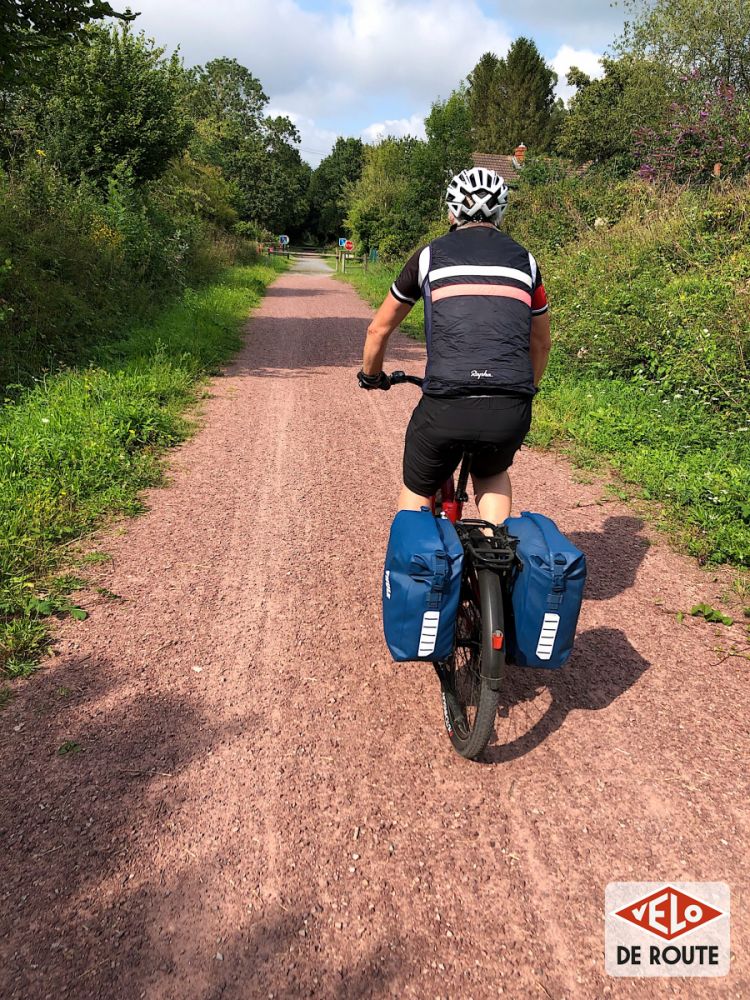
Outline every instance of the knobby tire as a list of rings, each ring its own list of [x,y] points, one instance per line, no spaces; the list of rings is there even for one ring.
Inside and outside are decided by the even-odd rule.
[[[503,632],[503,608],[501,584],[497,573],[468,565],[465,570],[457,622],[456,650],[450,660],[436,666],[441,682],[444,718],[447,731],[456,752],[469,759],[475,759],[483,752],[493,734],[500,691],[492,690],[486,676],[488,665],[500,654],[492,648],[492,635],[498,631]]]

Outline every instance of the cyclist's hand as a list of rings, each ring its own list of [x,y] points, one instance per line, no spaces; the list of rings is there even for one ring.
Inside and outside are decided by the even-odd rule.
[[[357,374],[358,381],[361,388],[371,390],[380,389],[386,391],[391,388],[391,383],[389,378],[382,370],[379,374],[372,376],[366,375],[361,369]]]

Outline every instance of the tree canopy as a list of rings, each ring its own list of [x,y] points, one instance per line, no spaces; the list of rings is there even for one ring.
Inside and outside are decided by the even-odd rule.
[[[128,21],[138,16],[128,10],[123,13],[117,11],[105,0],[3,0],[0,4],[0,83],[6,86],[15,83],[26,73],[32,71],[40,55],[51,46],[68,44],[82,37],[85,27],[91,23],[110,17]]]
[[[143,35],[126,28],[120,30],[91,26],[78,42],[48,50],[43,57],[46,64],[45,73],[54,79],[54,87],[38,81],[13,96],[10,115],[17,141],[20,135],[28,149],[40,148],[48,160],[72,180],[85,176],[95,183],[105,186],[116,167],[128,169],[139,183],[163,174],[170,160],[185,149],[193,127],[183,103],[184,73],[177,55],[165,56],[165,51]]]
[[[510,153],[522,142],[537,153],[551,150],[564,112],[563,104],[555,99],[554,90],[557,83],[557,75],[547,64],[532,40],[522,37],[513,42],[503,59],[489,52],[483,55],[468,77],[468,103],[471,119],[472,136],[476,150],[491,153]]]
[[[712,87],[721,82],[728,83],[750,94],[750,4],[745,0],[641,0],[627,0],[626,5],[633,15],[618,43],[619,50],[667,64],[679,73],[687,75],[695,72]]]
[[[329,155],[324,158],[312,174],[309,193],[310,210],[309,227],[324,243],[340,235],[346,210],[345,196],[350,187],[358,181],[362,173],[365,146],[361,139],[339,137]]]
[[[597,162],[618,159],[623,169],[632,169],[637,165],[635,157],[636,129],[655,125],[666,111],[672,91],[672,79],[668,68],[654,61],[625,56],[618,60],[607,58],[602,59],[604,74],[600,79],[591,79],[574,66],[567,75],[568,84],[578,87],[572,99],[557,142],[557,148],[564,155],[580,163],[591,160]]]

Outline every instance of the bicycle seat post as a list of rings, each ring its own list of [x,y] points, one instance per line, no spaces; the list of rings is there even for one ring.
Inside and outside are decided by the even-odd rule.
[[[461,504],[467,503],[469,499],[467,491],[468,481],[473,458],[473,453],[469,448],[464,452],[457,485],[456,496],[456,501]]]

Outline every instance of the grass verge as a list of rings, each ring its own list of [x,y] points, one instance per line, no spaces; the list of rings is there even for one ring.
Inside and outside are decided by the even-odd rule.
[[[700,399],[678,394],[664,395],[657,386],[613,378],[597,378],[585,373],[565,372],[564,359],[555,358],[535,404],[535,416],[530,443],[540,448],[562,447],[579,466],[608,465],[632,488],[633,495],[659,502],[661,513],[660,524],[680,546],[704,563],[727,563],[743,568],[750,566],[750,429],[730,427],[725,414],[708,410]],[[380,304],[396,274],[383,265],[342,275],[373,305]],[[406,334],[422,340],[422,314],[415,309],[402,326]]]
[[[82,581],[54,574],[63,561],[65,544],[87,533],[106,516],[140,512],[139,492],[161,480],[163,450],[188,437],[191,426],[185,415],[202,377],[215,371],[240,348],[242,326],[250,308],[258,304],[267,285],[286,267],[284,261],[263,261],[228,269],[221,278],[197,290],[189,289],[147,326],[135,328],[100,349],[89,367],[48,376],[16,398],[7,400],[0,414],[0,676],[13,677],[30,673],[47,647],[50,615],[86,616],[69,597]]]

